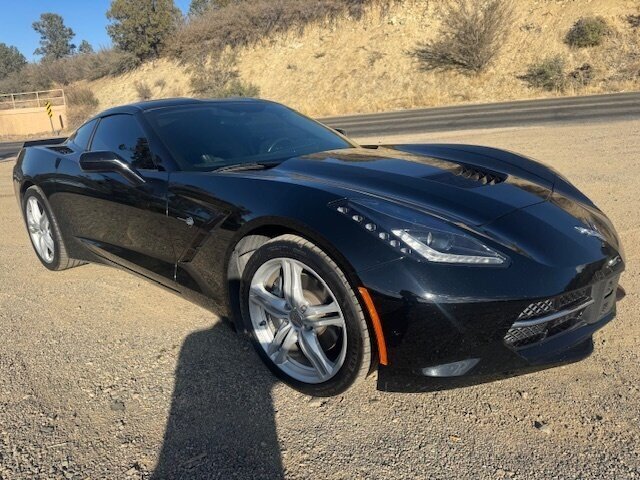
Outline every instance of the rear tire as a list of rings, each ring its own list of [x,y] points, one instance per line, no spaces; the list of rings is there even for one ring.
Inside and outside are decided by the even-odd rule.
[[[25,192],[22,199],[23,216],[32,245],[38,258],[45,267],[53,271],[65,270],[85,263],[74,259],[68,256],[58,223],[50,209],[48,203],[37,187],[31,186]]]
[[[253,344],[261,358],[276,376],[291,387],[307,395],[323,397],[338,395],[366,377],[372,365],[372,347],[368,327],[360,303],[341,269],[325,252],[311,242],[294,235],[283,235],[267,242],[255,251],[244,268],[240,289],[240,303],[244,327],[250,334]]]

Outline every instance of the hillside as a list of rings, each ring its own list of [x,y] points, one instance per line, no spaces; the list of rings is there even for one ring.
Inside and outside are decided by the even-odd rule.
[[[438,36],[442,2],[432,1],[405,0],[384,11],[374,6],[359,20],[344,17],[332,22],[316,23],[306,27],[303,32],[290,32],[262,40],[258,45],[238,49],[238,69],[242,80],[258,86],[261,97],[283,102],[310,115],[319,116],[474,102],[490,102],[503,100],[637,90],[640,86],[640,28],[633,26],[627,17],[640,13],[638,0],[514,0],[516,18],[497,59],[488,70],[480,74],[467,74],[454,71],[422,71],[416,59],[410,53],[421,42]],[[135,83],[143,82],[149,87],[154,98],[190,95],[190,83],[184,67],[173,61],[162,59],[119,77],[108,77],[87,84],[103,108],[140,99]],[[570,85],[562,92],[530,87],[522,78],[530,64],[557,53],[565,59],[567,74],[586,65],[591,80],[588,85]],[[565,34],[577,19],[585,16],[603,16],[613,29],[602,46],[580,49],[571,48],[564,43]]]

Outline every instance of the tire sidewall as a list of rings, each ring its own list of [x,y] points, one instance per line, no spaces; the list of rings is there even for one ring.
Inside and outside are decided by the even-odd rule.
[[[256,251],[249,260],[243,273],[240,290],[240,300],[243,324],[244,329],[248,333],[257,352],[271,371],[281,380],[301,392],[313,396],[331,396],[339,394],[348,389],[357,379],[364,359],[364,342],[358,310],[351,300],[351,296],[347,290],[352,288],[342,280],[339,275],[318,253],[311,249],[286,240],[280,240],[276,239],[265,244]],[[317,384],[308,384],[295,379],[284,372],[273,363],[259,342],[254,331],[249,311],[249,291],[252,279],[259,267],[266,262],[275,258],[289,258],[300,261],[315,271],[326,283],[331,290],[341,308],[345,319],[347,338],[347,349],[344,363],[336,375],[325,382]]]
[[[22,209],[23,217],[31,245],[39,261],[47,268],[53,271],[57,270],[60,262],[60,237],[55,220],[49,207],[48,203],[45,198],[36,187],[29,187],[26,191],[22,199]],[[27,204],[30,197],[36,198],[42,206],[48,217],[51,229],[54,246],[53,258],[52,262],[48,263],[42,258],[33,242],[29,229],[27,218]]]

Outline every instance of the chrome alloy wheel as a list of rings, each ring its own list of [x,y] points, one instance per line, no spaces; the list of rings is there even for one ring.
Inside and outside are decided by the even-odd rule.
[[[30,196],[27,202],[26,211],[26,216],[29,233],[33,244],[38,254],[43,261],[47,263],[53,263],[55,248],[51,227],[51,223],[45,210],[36,197]]]
[[[296,380],[312,384],[322,383],[333,377],[341,368],[345,360],[347,345],[347,333],[344,315],[333,293],[322,278],[313,270],[302,262],[289,258],[275,258],[266,262],[258,268],[251,281],[249,296],[249,313],[256,338],[266,353],[278,368]]]

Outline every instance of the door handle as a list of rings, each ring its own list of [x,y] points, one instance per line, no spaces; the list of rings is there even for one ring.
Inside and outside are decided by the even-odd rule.
[[[187,224],[187,226],[192,227],[194,224],[195,223],[193,218],[191,217],[183,218],[179,217],[176,217],[177,219]]]

